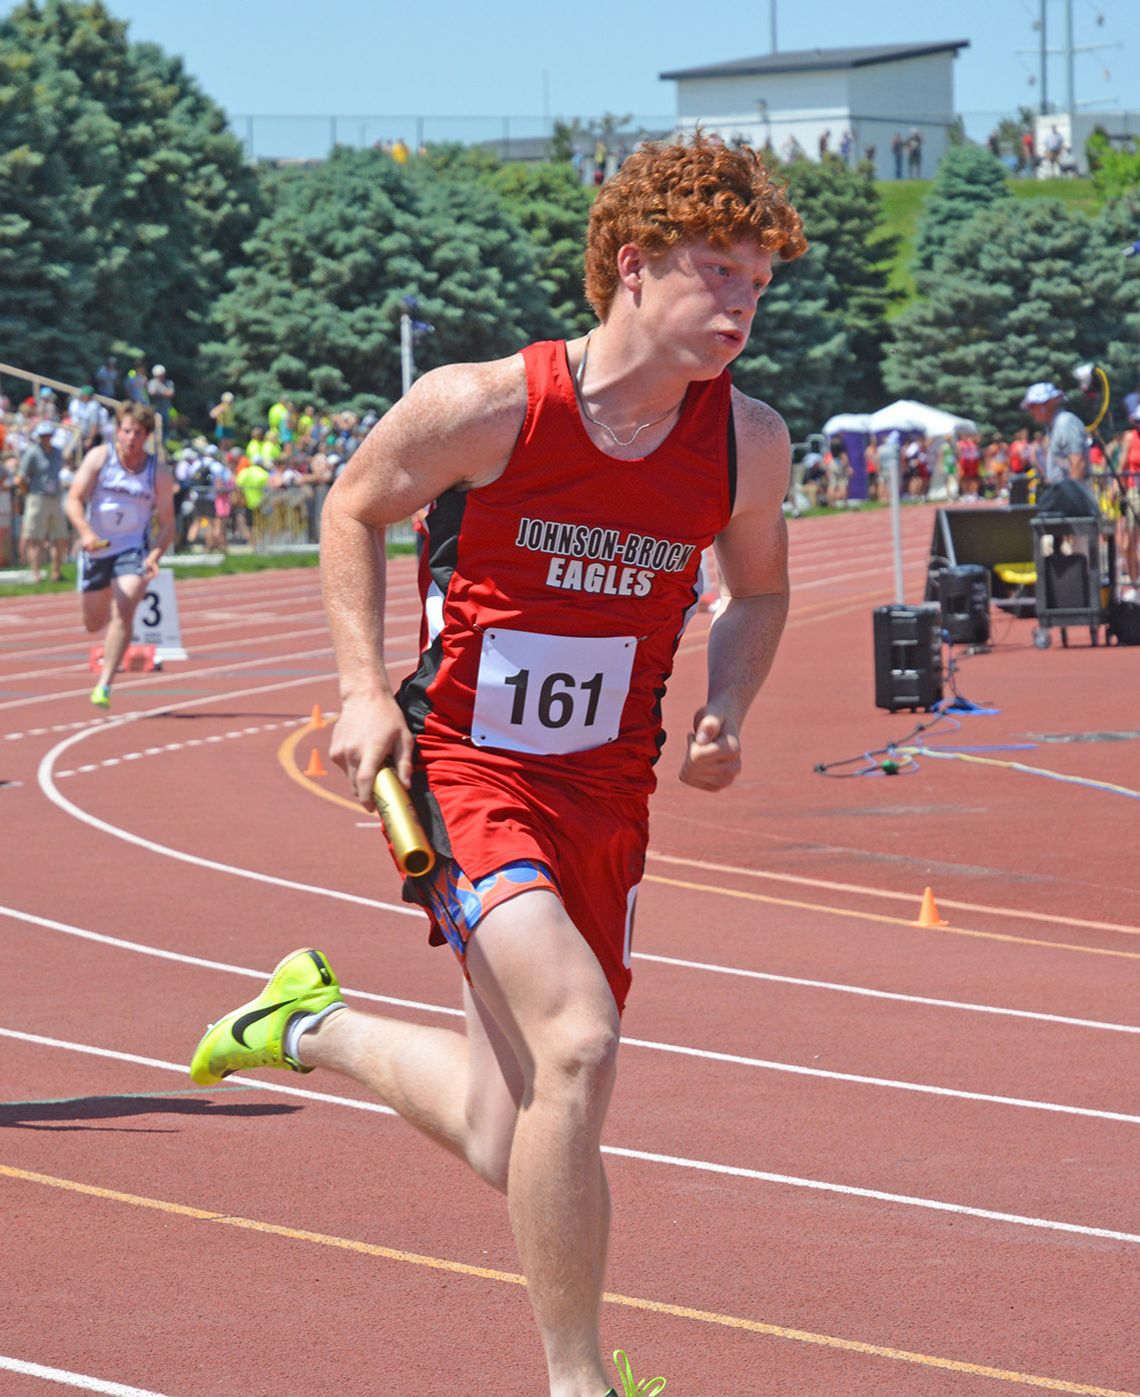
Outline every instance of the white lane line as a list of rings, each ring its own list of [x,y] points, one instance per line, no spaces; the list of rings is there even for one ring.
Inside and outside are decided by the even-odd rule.
[[[1140,1116],[1104,1110],[1031,1099],[1017,1098],[831,1070],[655,1041],[626,1037],[621,1040],[627,1046],[760,1070],[850,1084],[995,1105],[1140,1125]],[[164,951],[23,913],[0,905],[0,914],[46,928],[118,948],[187,964],[221,970],[264,981],[269,973]],[[375,1002],[415,1008],[427,1012],[459,1016],[461,1011],[440,1005],[403,1001],[372,993],[355,991],[346,986],[344,992]]]
[[[124,1052],[56,1039],[43,1035],[29,1034],[0,1027],[0,1036],[41,1046],[79,1053],[85,1056],[103,1058],[166,1071],[173,1071],[185,1076],[189,1075],[186,1065]],[[378,1102],[353,1099],[314,1091],[271,1080],[254,1079],[232,1073],[226,1080],[226,1085],[237,1084],[262,1089],[274,1093],[298,1096],[316,1101],[393,1117],[399,1115],[396,1111]],[[209,1092],[212,1088],[200,1088],[204,1092]]]
[[[1140,1244],[1140,1235],[1119,1231],[972,1207],[948,1202],[772,1173],[653,1153],[603,1146],[603,1152],[620,1157],[783,1185],[950,1213],[1034,1228],[1040,1228],[1079,1235]]]
[[[116,687],[116,693],[145,687],[160,689],[163,685],[194,683],[200,679],[238,672],[248,672],[261,667],[296,663],[300,661],[326,658],[333,653],[330,645],[316,649],[279,655],[266,656],[251,660],[197,669],[180,670],[177,674],[165,672],[156,678],[152,676],[142,680],[120,682]],[[86,698],[90,691],[86,689],[49,693],[39,693],[0,703],[0,711],[81,697]],[[325,677],[323,672],[315,670],[304,678],[307,682],[316,683]]]
[[[1108,1031],[1134,1033],[1140,1030],[1130,1025],[1121,1025],[997,1006],[975,1005],[963,1002],[897,994],[857,987],[768,975],[759,972],[634,952],[635,959],[699,969],[708,973],[717,973],[796,984],[930,1006],[992,1014]],[[293,884],[270,875],[200,859],[196,856],[168,849],[99,820],[60,796],[51,778],[50,767],[56,756],[91,734],[92,729],[86,729],[62,741],[43,758],[40,767],[40,785],[48,796],[74,817],[153,852],[164,853],[186,862],[285,887],[301,886],[303,890],[335,898],[339,896],[384,910],[397,910],[406,915],[419,915],[418,910],[339,894],[332,890]],[[712,865],[699,861],[650,854],[666,862],[734,872],[749,872],[732,866]],[[847,891],[875,893],[879,890],[828,883],[827,886]],[[170,708],[194,706],[212,700],[194,700],[185,704],[169,705]],[[790,881],[812,883],[812,880],[791,877]],[[757,877],[782,877],[753,871]],[[884,894],[899,899],[906,894]],[[189,746],[202,739],[188,739]]]
[[[0,1368],[25,1376],[43,1379],[75,1388],[109,1395],[109,1397],[163,1397],[158,1393],[153,1391],[26,1361],[0,1354]]]
[[[783,975],[635,951],[634,958],[660,964],[712,973],[919,1005],[1004,1016],[1110,1032],[1140,1034],[1140,1027],[1005,1007],[927,997]],[[374,820],[368,827],[375,828]]]
[[[718,874],[726,874],[784,883],[815,889],[823,889],[905,902],[914,906],[919,900],[914,893],[904,893],[876,887],[827,880],[659,853],[651,849],[648,853],[649,860],[677,866],[700,869]],[[939,896],[938,901],[940,907],[1082,928],[1140,934],[1140,926],[1042,913],[949,899]]]
[[[282,726],[299,726],[309,723],[310,717],[303,716],[292,719],[269,723],[259,726],[249,727],[202,739],[188,739],[195,744],[236,739],[278,729]],[[140,751],[130,752],[122,755],[121,761],[134,761],[146,757],[164,755],[168,752],[182,750],[186,743],[170,743],[163,746],[150,747]],[[94,771],[118,764],[120,758],[112,757],[97,763],[84,764],[73,769],[56,771],[55,776],[60,779]]]
[[[664,1052],[787,1074],[804,1076],[841,1082],[998,1105],[1008,1107],[1087,1117],[1140,1125],[1140,1116],[1089,1108],[1078,1107],[1032,1099],[1016,1098],[858,1074],[845,1073],[679,1045],[623,1037],[622,1044]]]
[[[764,1171],[748,1168],[615,1146],[602,1145],[602,1152],[611,1156],[686,1170],[739,1178],[946,1213],[1067,1234],[1140,1244],[1140,1235],[1110,1229],[979,1208],[961,1204]],[[130,1062],[186,1075],[187,1068],[183,1065],[0,1028],[0,1036],[79,1053]],[[389,1108],[348,1098],[327,1096],[305,1089],[233,1075],[227,1081],[356,1109],[372,1110],[382,1114],[397,1114]]]
[[[264,983],[271,972],[247,968],[146,945],[0,906],[0,916],[5,916],[47,929],[56,931],[81,939],[151,957],[240,976]],[[383,995],[346,986],[345,991],[354,997],[398,1007],[462,1018],[465,1012],[461,1009]]]
[[[53,769],[59,755],[98,731],[102,733],[147,718],[281,690],[313,682],[312,676],[305,676],[244,689],[217,693],[188,700],[175,700],[159,707],[110,718],[97,729],[88,728],[60,741],[43,756],[38,767],[39,786],[48,799],[73,818],[136,847],[192,865],[270,885],[414,917],[422,916],[420,909],[380,901],[349,893],[301,883],[193,855],[146,839],[91,815],[61,794],[54,780]],[[193,746],[209,739],[190,739],[186,740],[186,746]],[[407,657],[393,657],[390,663],[399,665]],[[118,759],[112,758],[105,764],[112,764]]]

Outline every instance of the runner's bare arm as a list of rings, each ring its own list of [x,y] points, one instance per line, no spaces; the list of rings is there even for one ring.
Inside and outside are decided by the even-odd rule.
[[[80,546],[88,552],[103,546],[103,539],[91,528],[86,515],[86,507],[100,470],[107,460],[108,450],[107,445],[99,445],[88,451],[73,479],[65,503],[65,514],[76,532]]]
[[[342,710],[330,749],[331,758],[345,770],[355,797],[367,808],[373,808],[371,785],[380,766],[392,759],[404,784],[411,782],[412,740],[396,702],[384,661],[383,618],[386,590],[385,527],[408,517],[451,488],[472,489],[495,480],[506,466],[526,412],[526,381],[522,359],[516,357],[485,364],[447,366],[425,375],[369,434],[329,493],[323,512],[321,553],[324,596],[340,679]]]
[[[681,772],[682,781],[702,789],[719,790],[729,785],[741,769],[740,732],[744,717],[770,670],[788,612],[787,530],[782,508],[790,477],[790,442],[784,422],[770,407],[733,391],[738,467],[736,501],[732,518],[716,540],[717,561],[730,598],[711,628],[708,652],[708,698],[696,713]]]

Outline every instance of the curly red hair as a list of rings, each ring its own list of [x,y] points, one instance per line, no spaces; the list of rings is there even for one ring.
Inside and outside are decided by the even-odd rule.
[[[617,174],[601,189],[591,211],[587,236],[585,285],[587,297],[601,320],[606,318],[618,286],[617,253],[623,244],[634,243],[650,256],[660,255],[688,240],[699,239],[723,246],[746,239],[789,262],[808,250],[800,216],[756,152],[748,147],[737,148],[699,131],[689,141],[647,143],[626,159]]]

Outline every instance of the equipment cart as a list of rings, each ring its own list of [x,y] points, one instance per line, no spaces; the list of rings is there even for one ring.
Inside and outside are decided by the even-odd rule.
[[[1050,629],[1059,626],[1063,645],[1068,647],[1068,626],[1088,625],[1093,647],[1099,643],[1099,629],[1107,623],[1116,577],[1114,524],[1099,517],[1072,517],[1056,515],[1038,515],[1032,519],[1036,589],[1037,624],[1034,631],[1034,643],[1040,649],[1048,648],[1052,641]]]

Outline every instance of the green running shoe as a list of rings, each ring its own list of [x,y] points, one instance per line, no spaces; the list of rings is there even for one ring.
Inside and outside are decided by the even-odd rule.
[[[341,988],[323,952],[313,949],[302,949],[289,954],[276,968],[263,991],[256,998],[223,1017],[209,1028],[196,1048],[189,1070],[193,1081],[202,1086],[214,1085],[233,1072],[262,1067],[276,1067],[304,1073],[313,1070],[285,1054],[284,1041],[288,1024],[296,1014],[316,1014],[341,1002]]]
[[[109,709],[111,704],[111,697],[109,687],[100,684],[95,686],[90,696],[90,702],[96,706],[105,709]]]

